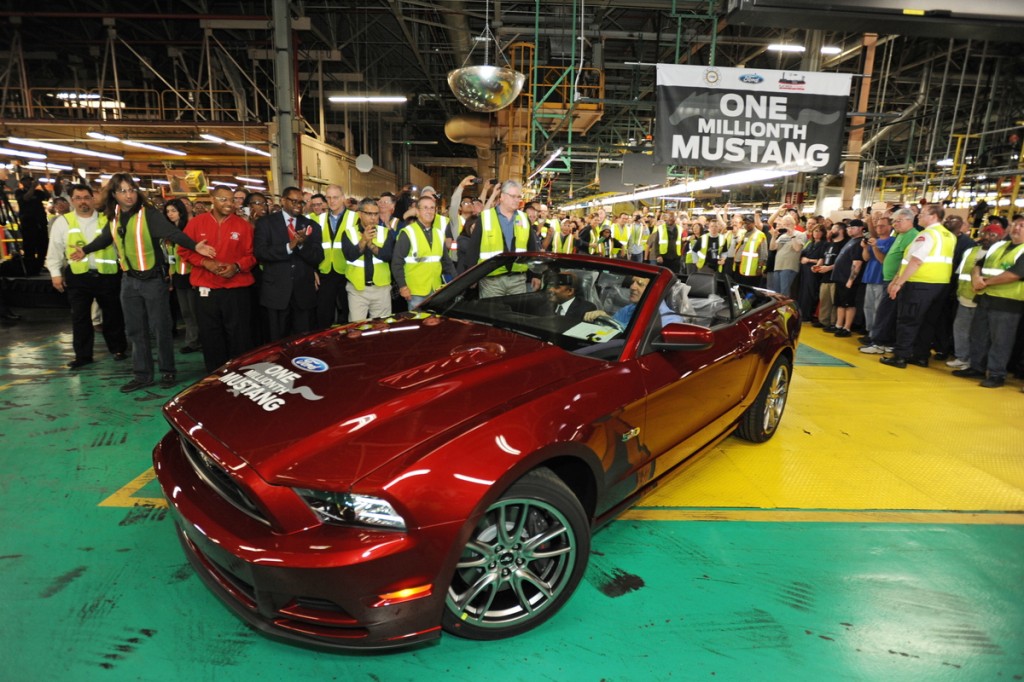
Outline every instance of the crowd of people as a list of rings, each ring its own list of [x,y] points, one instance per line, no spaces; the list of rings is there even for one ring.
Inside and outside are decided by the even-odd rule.
[[[53,212],[46,263],[56,289],[66,291],[71,308],[74,355],[68,367],[75,370],[94,362],[94,302],[102,313],[104,343],[116,361],[132,356],[133,380],[121,387],[125,393],[155,384],[176,385],[172,312],[184,325],[182,353],[201,352],[208,372],[256,345],[342,323],[383,316],[410,309],[462,271],[503,251],[551,251],[657,263],[678,273],[725,272],[733,281],[766,288],[794,298],[806,323],[841,338],[860,333],[860,352],[881,355],[880,362],[898,369],[945,359],[957,376],[979,379],[983,387],[1002,387],[1009,371],[1022,373],[1021,320],[1024,307],[1024,217],[994,218],[972,238],[970,226],[938,205],[876,206],[837,223],[824,216],[805,216],[788,204],[773,211],[732,211],[728,205],[701,214],[647,209],[610,215],[603,206],[578,216],[554,211],[539,201],[525,201],[520,183],[464,178],[447,200],[432,187],[402,189],[359,199],[333,184],[320,193],[285,187],[276,203],[269,194],[217,186],[202,200],[175,198],[154,205],[129,174],[115,174],[98,193],[85,184],[70,188],[69,205]],[[528,280],[512,266],[509,272],[496,272],[479,283],[481,297],[525,292]],[[150,340],[158,348],[155,365]]]

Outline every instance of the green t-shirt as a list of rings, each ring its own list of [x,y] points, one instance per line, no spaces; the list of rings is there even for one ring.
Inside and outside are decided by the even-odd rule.
[[[897,274],[900,268],[905,250],[921,233],[917,230],[913,228],[902,234],[897,234],[892,246],[886,255],[882,266],[884,282],[889,282],[893,280]]]

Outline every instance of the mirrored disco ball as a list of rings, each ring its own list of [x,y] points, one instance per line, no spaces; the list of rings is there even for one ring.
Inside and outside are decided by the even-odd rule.
[[[460,68],[448,73],[448,83],[456,98],[469,109],[480,112],[493,112],[508,106],[520,93],[525,82],[525,75],[509,68],[485,65]]]

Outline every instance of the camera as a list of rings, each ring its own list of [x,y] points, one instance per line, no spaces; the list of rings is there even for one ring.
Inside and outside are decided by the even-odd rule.
[[[481,178],[477,177],[475,177],[471,180],[471,184],[475,184],[474,185],[482,183],[481,182]]]
[[[490,185],[496,185],[498,184],[498,180],[496,178],[492,178],[489,182]]]

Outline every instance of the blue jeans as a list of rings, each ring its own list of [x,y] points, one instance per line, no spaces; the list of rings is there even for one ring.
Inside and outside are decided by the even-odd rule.
[[[971,341],[970,337],[972,322],[976,308],[964,306],[962,303],[958,305],[953,327],[954,351],[955,358],[962,361],[969,361],[971,354]]]
[[[153,379],[153,359],[150,338],[150,333],[156,341],[160,373],[175,373],[175,366],[168,284],[160,277],[144,280],[124,275],[121,285],[121,305],[124,313],[126,334],[132,345],[132,359],[133,375],[136,380],[149,382]]]

